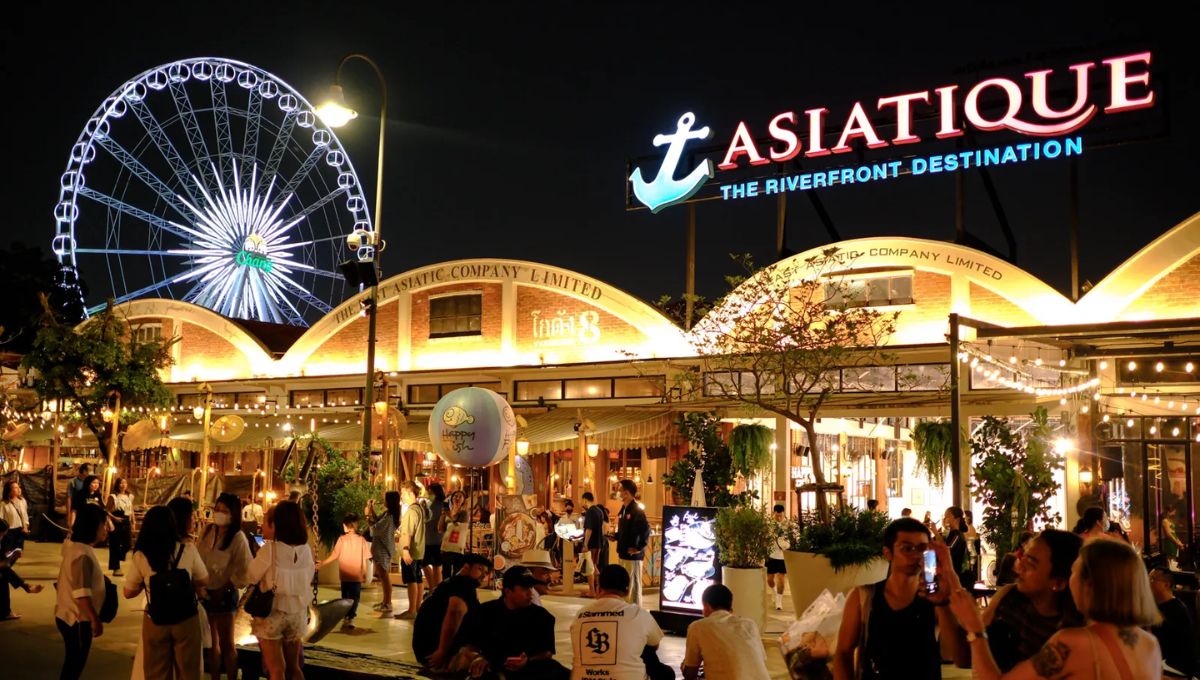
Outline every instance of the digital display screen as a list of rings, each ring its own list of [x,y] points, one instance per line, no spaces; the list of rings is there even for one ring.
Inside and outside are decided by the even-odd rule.
[[[681,614],[702,616],[701,597],[705,589],[719,580],[715,540],[715,524],[716,508],[673,506],[663,506],[663,518],[660,603],[660,610]]]

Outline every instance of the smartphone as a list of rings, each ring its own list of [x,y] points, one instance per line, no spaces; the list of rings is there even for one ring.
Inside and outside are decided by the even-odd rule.
[[[264,546],[265,542],[264,536],[259,535],[255,535],[254,539],[258,547]]]
[[[924,560],[923,579],[926,592],[929,594],[935,593],[938,589],[937,580],[937,555],[934,550],[930,549],[924,553]]]

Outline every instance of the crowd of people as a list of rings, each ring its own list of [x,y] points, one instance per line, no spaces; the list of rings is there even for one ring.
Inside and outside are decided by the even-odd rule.
[[[469,550],[461,535],[470,514],[464,494],[409,482],[358,512],[343,516],[342,533],[325,559],[317,563],[309,546],[310,533],[302,506],[292,498],[258,511],[230,493],[217,496],[209,521],[200,529],[193,501],[184,495],[147,510],[131,546],[132,499],[126,482],[117,479],[108,498],[100,499],[96,478],[84,469],[72,482],[70,534],[63,547],[53,616],[65,648],[60,678],[82,677],[92,643],[115,614],[117,589],[106,575],[94,546],[108,542],[108,572],[124,578],[120,592],[126,599],[146,597],[133,678],[201,678],[206,660],[211,679],[238,677],[234,621],[240,607],[251,613],[251,632],[259,642],[264,670],[273,679],[302,677],[302,647],[316,570],[336,563],[343,598],[351,602],[341,628],[354,630],[364,584],[380,580],[379,616],[392,618],[392,561],[397,560],[408,607],[394,618],[412,619],[412,651],[429,671],[508,680],[571,680],[597,676],[632,680],[676,678],[656,653],[664,633],[641,603],[641,572],[650,530],[633,481],[623,479],[616,488],[622,501],[615,524],[590,492],[581,495],[581,515],[569,504],[561,516],[542,512],[543,539],[502,574],[499,598],[481,603],[478,592],[492,576],[492,561]],[[1162,677],[1163,664],[1187,678],[1197,671],[1194,626],[1187,607],[1177,598],[1171,561],[1148,571],[1141,556],[1110,525],[1102,510],[1087,509],[1072,533],[1053,529],[1022,535],[998,574],[1009,577],[981,607],[974,591],[978,534],[967,511],[951,506],[939,525],[905,515],[886,526],[883,557],[889,564],[887,579],[851,590],[843,613],[832,666],[836,680],[938,679],[947,660],[972,669],[975,678],[1094,678],[1098,680],[1145,680]],[[686,678],[768,678],[759,626],[735,613],[730,589],[717,583],[702,592],[703,618],[690,624],[681,671]],[[569,627],[571,668],[556,661],[555,618],[541,601],[562,574],[560,521],[581,527],[580,552],[592,600],[579,609]],[[9,482],[0,501],[0,618],[12,617],[9,589],[37,592],[15,572],[30,525],[19,482]],[[783,591],[782,569],[768,569],[768,586],[779,609]],[[931,587],[925,579],[927,552],[936,557],[936,580]],[[1166,541],[1173,518],[1165,513],[1160,528]],[[616,543],[616,559],[606,553],[610,540]],[[775,520],[783,522],[783,507],[774,507]]]

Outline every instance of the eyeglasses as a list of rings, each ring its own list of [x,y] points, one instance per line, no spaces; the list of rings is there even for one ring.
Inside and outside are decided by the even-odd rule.
[[[895,550],[898,552],[908,555],[921,554],[925,553],[930,547],[929,543],[915,544],[904,543],[898,545]]]

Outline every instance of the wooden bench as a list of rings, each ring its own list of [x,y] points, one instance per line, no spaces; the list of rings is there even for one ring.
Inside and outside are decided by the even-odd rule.
[[[462,676],[432,673],[415,664],[387,659],[359,653],[348,652],[314,646],[305,646],[303,672],[307,680],[376,680],[381,678],[396,679],[450,680]],[[257,645],[239,645],[237,649],[238,663],[242,678],[258,679],[266,675],[261,665],[261,653]]]

